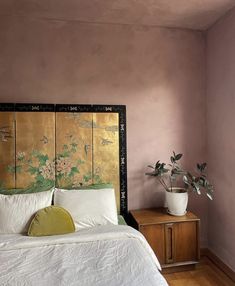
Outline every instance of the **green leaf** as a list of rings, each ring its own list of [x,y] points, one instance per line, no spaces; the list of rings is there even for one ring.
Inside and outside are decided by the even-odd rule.
[[[193,177],[191,173],[189,171],[187,174],[190,179],[193,180]]]
[[[57,173],[56,176],[57,179],[61,179],[65,176],[63,174],[59,173]]]
[[[35,174],[39,172],[39,169],[35,167],[31,166],[28,168],[28,172],[32,175]]]
[[[68,145],[64,144],[63,146],[63,150],[68,150]]]
[[[22,167],[23,166],[19,165],[15,167],[15,172],[17,173],[21,173],[22,169]]]
[[[198,177],[198,181],[200,185],[204,187],[205,185],[206,187],[207,182],[205,178],[206,177]]]
[[[150,165],[146,166],[153,169],[154,169],[154,167]]]
[[[31,152],[31,156],[36,157],[41,154],[40,153],[38,150],[34,150]]]
[[[86,174],[88,175],[84,175],[83,178],[84,181],[87,182],[91,180],[91,174]]]
[[[43,183],[45,180],[43,176],[41,175],[37,175],[36,178],[36,182],[39,183]]]
[[[155,165],[155,169],[158,169],[161,165],[160,161],[157,161]]]
[[[207,188],[210,192],[214,192],[213,187],[213,185],[209,184],[209,181],[208,184]]]
[[[164,167],[166,164],[165,163],[161,163],[160,165],[160,169],[164,169]]]
[[[71,143],[70,145],[74,148],[75,148],[79,145],[76,143]]]
[[[94,178],[94,182],[98,184],[102,183],[102,181],[99,175],[94,175],[93,180]]]
[[[183,181],[188,184],[188,179],[186,175],[183,176]]]
[[[172,163],[175,163],[175,159],[172,155],[170,158],[170,159]]]
[[[64,151],[61,155],[61,157],[66,158],[70,157],[70,152],[68,151]]]
[[[79,164],[84,164],[86,162],[80,159],[78,159],[77,162]]]
[[[15,166],[8,165],[7,168],[7,172],[12,173],[10,174],[14,174],[16,170],[15,167]]]
[[[178,160],[176,161],[180,160],[183,155],[184,154],[178,154],[175,156],[175,160]]]
[[[152,171],[154,172],[149,172],[145,173],[145,175],[154,176],[160,176],[159,172],[157,171]]]
[[[77,167],[72,167],[71,170],[72,173],[79,173],[79,171]]]
[[[202,171],[204,171],[206,169],[207,165],[208,164],[204,162],[201,166],[202,167]]]
[[[213,200],[212,194],[207,192],[206,194],[209,199],[212,200]]]
[[[45,165],[46,161],[49,159],[48,155],[39,154],[35,157],[37,157],[39,161],[41,166],[44,165]]]
[[[201,172],[203,172],[205,169],[207,165],[207,163],[203,163],[201,164],[197,163],[197,169]]]

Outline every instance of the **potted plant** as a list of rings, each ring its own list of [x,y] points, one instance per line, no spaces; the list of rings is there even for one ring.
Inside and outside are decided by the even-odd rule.
[[[156,177],[160,184],[162,185],[166,192],[166,204],[167,210],[170,214],[178,216],[184,215],[186,212],[188,201],[188,192],[193,191],[199,195],[201,195],[203,191],[211,201],[213,198],[213,187],[207,179],[206,172],[207,163],[197,164],[196,166],[197,170],[197,174],[194,174],[184,169],[180,166],[179,161],[182,158],[183,154],[176,154],[173,150],[173,154],[170,158],[171,164],[162,163],[159,161],[156,162],[155,166],[148,165],[149,168],[154,169],[150,172],[147,172],[146,175]],[[176,187],[177,184],[181,187]]]

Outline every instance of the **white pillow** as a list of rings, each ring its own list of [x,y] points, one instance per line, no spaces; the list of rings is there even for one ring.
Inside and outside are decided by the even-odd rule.
[[[0,234],[13,233],[23,233],[27,232],[31,219],[38,210],[51,205],[53,192],[52,190],[48,191],[28,194],[4,195],[0,195]]]
[[[117,225],[118,223],[117,209],[116,205],[114,189],[107,188],[105,189],[100,189],[78,190],[69,190],[55,189],[54,196],[54,204],[62,207],[69,211],[74,221],[76,230],[88,227],[99,225],[113,224]]]

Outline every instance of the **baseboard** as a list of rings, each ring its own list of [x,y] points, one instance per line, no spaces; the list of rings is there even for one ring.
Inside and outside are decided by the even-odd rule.
[[[201,251],[201,256],[205,256],[207,257],[221,270],[234,282],[235,282],[235,272],[228,266],[219,258],[210,250],[206,248],[202,248]]]

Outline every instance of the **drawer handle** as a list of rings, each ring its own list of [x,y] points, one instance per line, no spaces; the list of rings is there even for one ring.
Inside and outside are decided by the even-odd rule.
[[[173,224],[166,224],[165,227],[165,243],[166,249],[165,247],[166,255],[166,263],[173,263],[174,259],[174,233]]]

